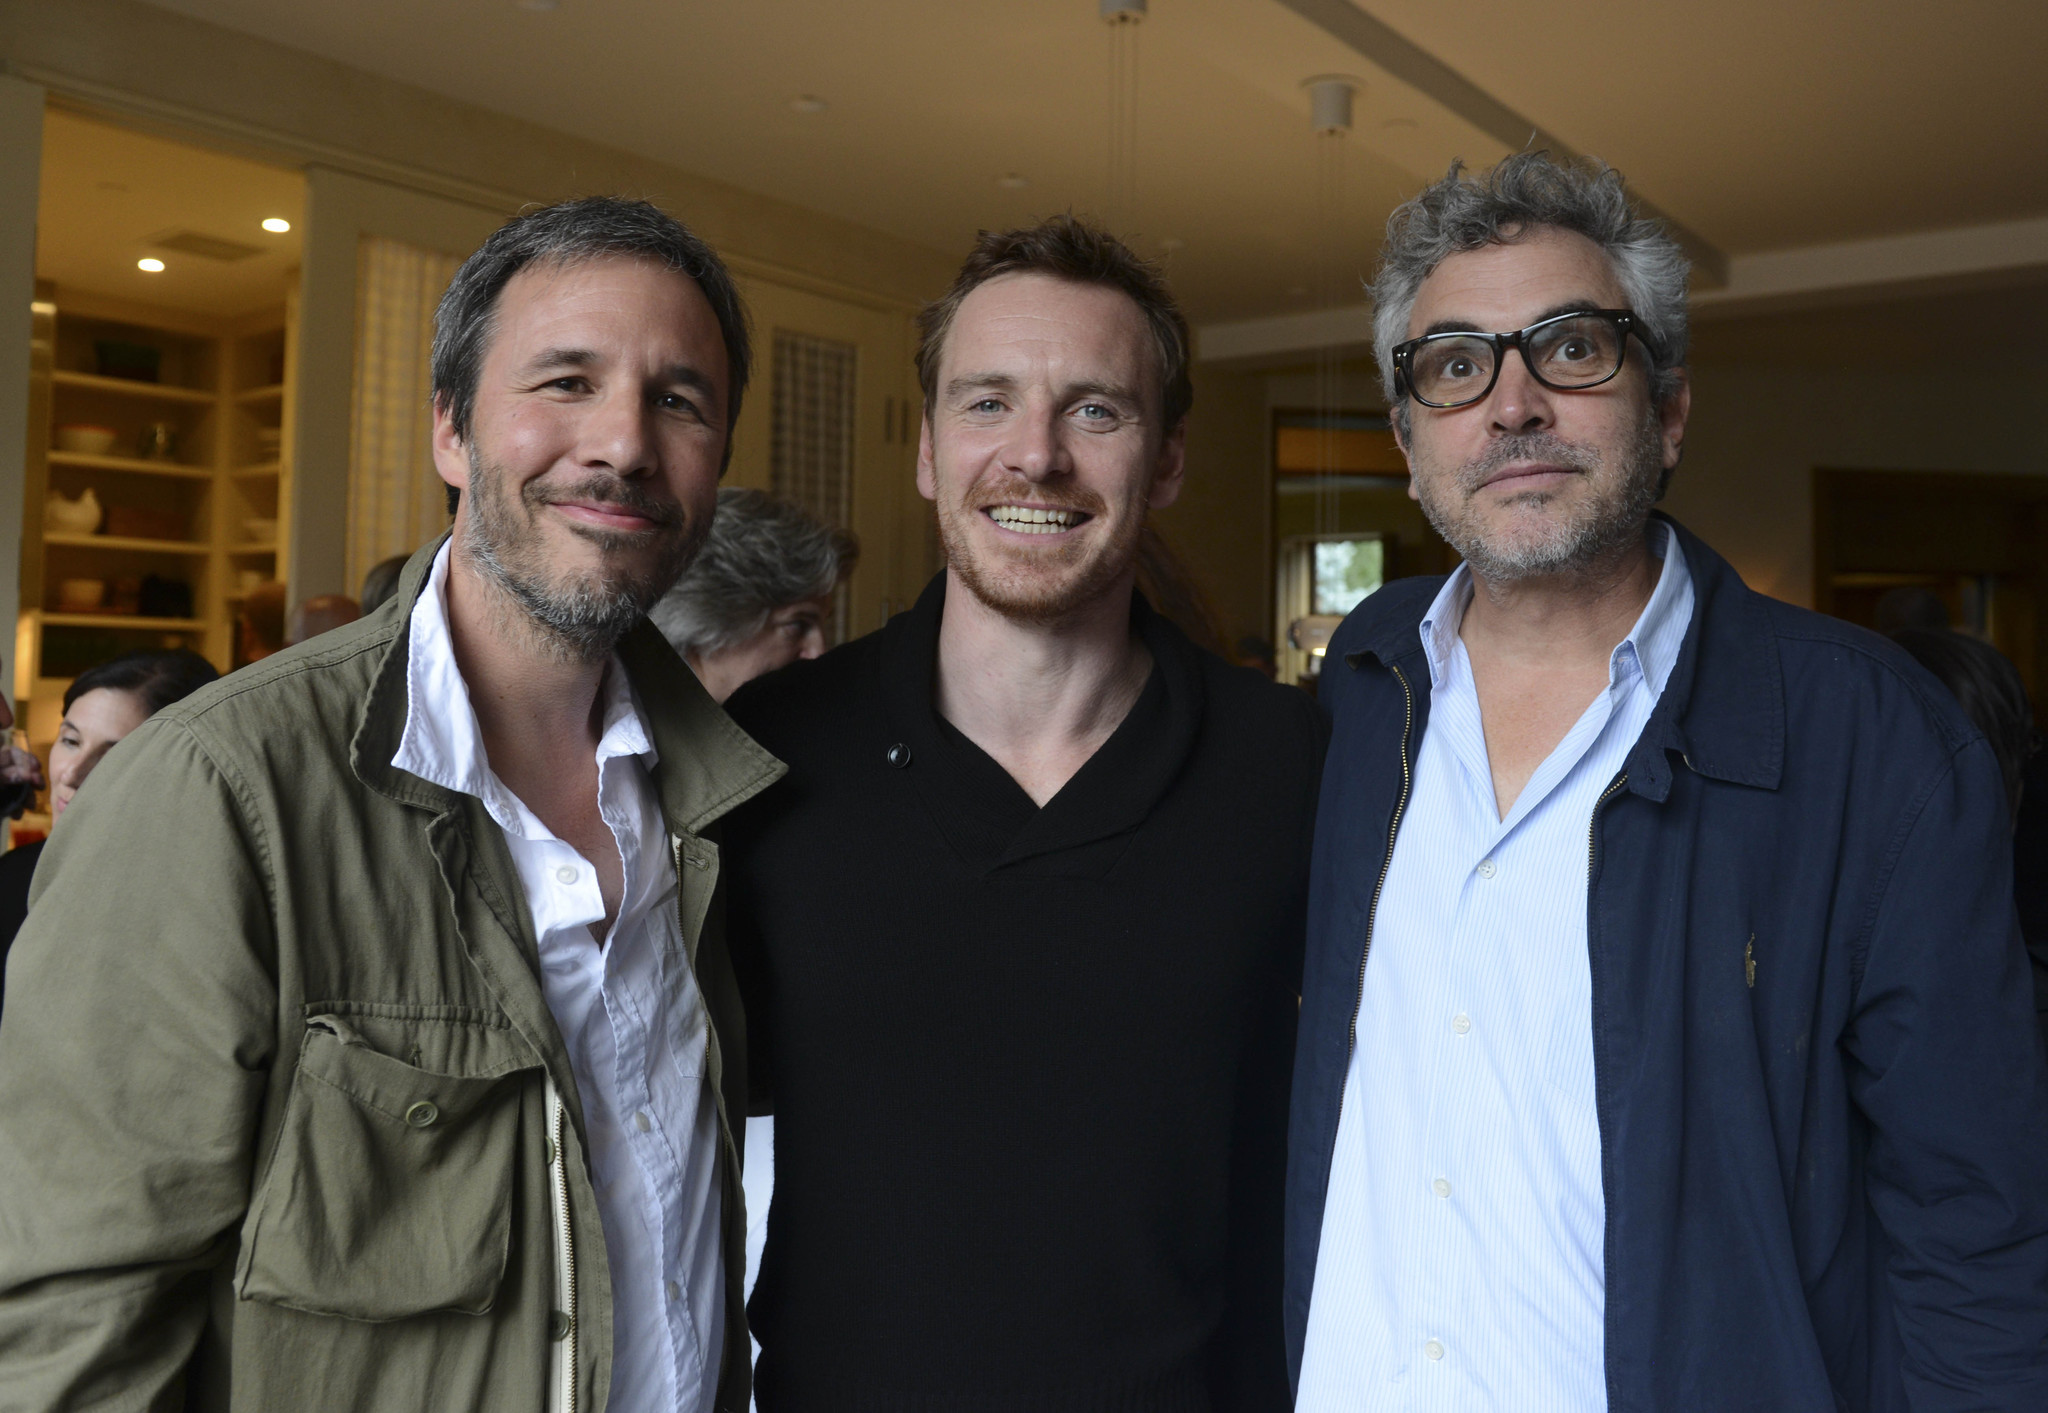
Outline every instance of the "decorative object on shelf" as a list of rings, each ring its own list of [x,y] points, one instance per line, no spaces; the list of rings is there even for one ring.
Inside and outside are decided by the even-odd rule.
[[[267,581],[268,576],[256,569],[243,569],[238,573],[236,584],[238,594],[245,596]]]
[[[160,421],[145,425],[138,438],[137,456],[149,460],[171,460],[174,456],[177,440],[177,429],[172,423]]]
[[[247,517],[242,522],[242,531],[247,540],[257,543],[270,543],[276,540],[279,523],[276,517]]]
[[[160,381],[162,350],[150,345],[121,340],[101,339],[94,342],[97,371],[103,376],[152,383]]]
[[[61,611],[73,613],[87,613],[95,611],[101,607],[105,597],[106,584],[104,580],[93,578],[74,578],[62,580],[59,585],[58,602]]]
[[[188,538],[189,520],[185,514],[176,510],[114,505],[108,505],[105,515],[105,529],[108,536],[169,541],[183,541]]]
[[[88,486],[76,499],[68,499],[53,489],[45,503],[45,524],[48,531],[68,534],[90,534],[98,530],[102,517],[102,509],[94,490]]]
[[[55,440],[60,451],[88,455],[106,455],[119,437],[115,429],[96,424],[72,423],[58,426],[55,430]]]
[[[193,597],[191,585],[183,580],[169,579],[151,574],[142,579],[138,596],[138,613],[143,617],[188,618],[192,617]]]

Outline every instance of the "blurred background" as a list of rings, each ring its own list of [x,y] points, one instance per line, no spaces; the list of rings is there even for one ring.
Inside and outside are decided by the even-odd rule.
[[[44,750],[76,672],[129,647],[190,645],[226,671],[249,653],[249,614],[358,591],[368,568],[439,533],[443,497],[427,456],[426,355],[432,305],[459,259],[520,205],[602,190],[652,198],[722,249],[751,299],[761,353],[729,480],[774,491],[859,534],[863,553],[836,606],[836,637],[871,631],[939,567],[931,521],[911,482],[919,405],[909,359],[915,309],[942,290],[975,231],[1071,209],[1102,219],[1168,270],[1199,335],[1186,494],[1156,521],[1177,587],[1227,650],[1293,681],[1314,676],[1320,629],[1388,577],[1447,569],[1449,555],[1409,500],[1369,353],[1362,291],[1389,209],[1460,159],[1479,167],[1528,144],[1604,157],[1676,228],[1695,258],[1694,424],[1668,506],[1766,593],[1869,624],[1904,606],[1995,642],[2038,694],[2048,655],[2048,349],[2048,7],[2035,0],[1586,1],[1567,8],[1465,0],[361,0],[0,0],[0,557],[0,613],[18,622],[12,696],[30,744]]]

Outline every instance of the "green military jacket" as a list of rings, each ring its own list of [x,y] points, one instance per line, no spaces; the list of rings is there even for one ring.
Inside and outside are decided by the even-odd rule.
[[[406,716],[408,611],[430,568],[432,547],[412,558],[395,599],[374,615],[245,669],[160,713],[109,753],[45,850],[7,979],[0,1029],[0,1409],[469,1410],[605,1409],[611,1372],[612,1291],[570,1059],[542,994],[530,914],[502,834],[478,802],[391,766]],[[708,1061],[719,1121],[727,1322],[716,1409],[744,1413],[750,1398],[739,1139],[746,1095],[744,1018],[724,938],[715,820],[780,776],[783,767],[733,725],[654,629],[643,622],[619,647],[660,757],[653,779],[675,849],[682,936],[711,1020]]]

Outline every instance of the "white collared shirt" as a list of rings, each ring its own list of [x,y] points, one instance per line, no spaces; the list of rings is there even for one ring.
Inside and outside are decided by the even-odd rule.
[[[1297,1413],[1367,1413],[1371,1410],[1605,1410],[1604,1362],[1604,1203],[1593,1060],[1587,918],[1590,827],[1598,799],[1618,777],[1674,667],[1693,611],[1693,588],[1675,534],[1662,524],[1664,567],[1638,622],[1610,656],[1610,681],[1531,777],[1504,820],[1498,812],[1476,690],[1459,629],[1474,589],[1462,565],[1435,598],[1420,628],[1431,677],[1431,703],[1408,804],[1379,899],[1332,1162],[1299,1387]]]
[[[590,1163],[610,1266],[614,1307],[612,1413],[699,1413],[713,1406],[724,1334],[717,1119],[707,1088],[708,1018],[680,937],[674,856],[648,771],[657,758],[623,668],[615,657],[604,676],[602,734],[597,750],[599,809],[619,850],[625,886],[619,913],[601,949],[589,928],[605,915],[597,875],[587,859],[552,833],[493,773],[453,647],[447,617],[448,544],[442,545],[410,620],[406,723],[393,766],[480,800],[503,834],[526,896],[539,949],[543,995],[567,1046],[585,1119]]]

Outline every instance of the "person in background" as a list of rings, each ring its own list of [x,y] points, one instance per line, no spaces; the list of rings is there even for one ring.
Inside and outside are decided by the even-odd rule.
[[[343,594],[325,594],[311,597],[299,605],[292,613],[287,632],[287,645],[295,645],[316,636],[355,621],[364,615],[356,601]]]
[[[402,571],[409,559],[409,555],[396,555],[376,563],[365,575],[359,597],[360,612],[364,617],[373,614],[396,591]]]
[[[95,666],[74,679],[63,694],[64,715],[50,754],[51,810],[53,825],[62,818],[79,788],[109,750],[154,713],[220,676],[210,661],[187,649],[136,650]],[[4,959],[27,914],[30,884],[45,843],[40,840],[0,855],[0,963]]]
[[[283,649],[286,644],[287,616],[287,587],[282,581],[270,580],[256,585],[243,597],[237,616],[236,666],[240,667],[260,660]]]
[[[849,532],[823,524],[796,506],[759,490],[729,487],[719,490],[717,513],[697,558],[673,588],[650,611],[648,615],[719,703],[747,681],[795,661],[819,657],[827,648],[826,631],[835,591],[851,571],[858,555],[858,543]]]
[[[32,751],[13,743],[12,734],[15,720],[11,704],[5,693],[0,693],[0,733],[5,733],[5,744],[0,746],[0,819],[18,819],[45,784],[41,763]]]
[[[1522,151],[1476,176],[1458,166],[1393,213],[1373,286],[1375,352],[1414,498],[1464,562],[1451,575],[1397,579],[1363,601],[1333,635],[1318,686],[1333,732],[1318,815],[1292,1121],[1285,1308],[1301,1413],[1431,1408],[2040,1413],[2048,1401],[2048,1079],[2012,904],[2010,821],[1998,760],[1960,710],[1899,647],[1874,632],[1755,594],[1709,546],[1655,509],[1680,461],[1690,410],[1686,255],[1605,165]]]
[[[2002,653],[1981,639],[1950,629],[1907,628],[1889,635],[1943,683],[1987,740],[1999,762],[2014,825],[2013,849],[2016,903],[2034,969],[2036,1017],[2048,1035],[2048,919],[2044,919],[2040,899],[2044,879],[2048,879],[2048,840],[2039,826],[2046,801],[2030,797],[2025,784],[2043,744],[2018,668]]]

